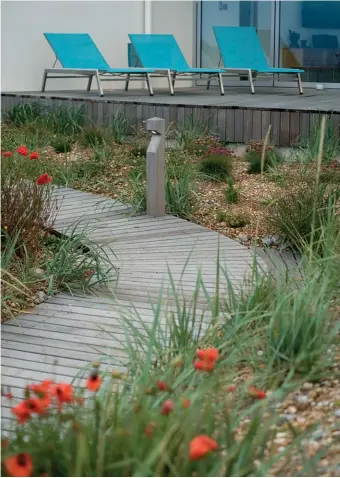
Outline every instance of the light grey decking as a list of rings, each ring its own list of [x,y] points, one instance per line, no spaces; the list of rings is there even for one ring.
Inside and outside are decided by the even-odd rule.
[[[182,124],[187,119],[195,123],[203,122],[210,132],[219,136],[224,141],[244,143],[252,139],[263,140],[268,130],[269,125],[272,125],[271,140],[275,145],[288,146],[296,145],[300,137],[308,137],[319,123],[322,115],[327,113],[335,125],[340,125],[340,90],[330,90],[318,91],[314,88],[306,88],[303,95],[297,94],[297,88],[258,87],[254,96],[247,87],[226,87],[225,96],[221,96],[215,88],[207,91],[203,86],[176,90],[176,94],[172,98],[165,89],[156,90],[153,97],[148,96],[147,91],[135,90],[128,91],[114,90],[105,92],[105,96],[101,98],[93,91],[88,93],[84,91],[12,92],[2,93],[1,101],[3,114],[15,105],[22,102],[40,102],[47,106],[84,107],[85,114],[95,125],[107,127],[118,110],[124,113],[131,126],[131,133],[145,126],[144,121],[155,116],[165,119],[166,127]]]
[[[253,258],[252,253],[237,242],[193,223],[170,216],[159,218],[144,216],[132,216],[130,208],[112,200],[67,188],[61,188],[54,191],[59,205],[55,229],[66,234],[68,229],[76,224],[79,230],[85,227],[90,238],[102,245],[119,271],[118,284],[112,283],[107,289],[101,288],[97,296],[76,297],[63,293],[50,298],[45,302],[2,325],[2,387],[10,387],[16,399],[22,398],[25,385],[30,382],[50,378],[68,382],[88,363],[105,355],[110,356],[110,367],[123,368],[127,357],[124,347],[124,326],[121,320],[122,315],[131,319],[135,325],[141,329],[140,321],[150,327],[154,316],[151,304],[157,304],[161,288],[164,296],[162,321],[165,325],[164,315],[173,308],[173,296],[169,279],[168,266],[181,296],[182,303],[191,301],[200,269],[206,289],[212,297],[215,293],[217,251],[219,246],[221,265],[225,266],[230,280],[237,289],[251,270]],[[198,305],[204,316],[204,322],[208,325],[210,317],[202,289]],[[10,417],[8,405],[4,399],[2,410],[2,426],[7,429]],[[227,282],[221,277],[221,294]],[[260,267],[265,267],[264,262],[259,258]]]
[[[73,100],[90,100],[102,103],[109,101],[132,103],[154,104],[194,107],[225,107],[259,109],[272,109],[308,111],[340,112],[340,91],[336,89],[331,89],[319,91],[314,88],[304,88],[304,95],[299,95],[297,87],[288,88],[256,87],[256,93],[252,95],[248,86],[240,87],[225,87],[225,96],[221,96],[216,88],[207,90],[202,86],[189,88],[176,88],[175,95],[171,96],[166,88],[155,88],[155,95],[150,97],[146,90],[133,90],[126,92],[122,90],[106,90],[103,98],[100,98],[97,91],[88,92],[80,90],[64,90],[40,92],[7,92],[3,95],[19,95],[40,98],[59,98]]]

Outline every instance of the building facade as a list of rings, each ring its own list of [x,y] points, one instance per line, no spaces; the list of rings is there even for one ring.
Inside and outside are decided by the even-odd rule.
[[[2,69],[1,73],[2,91],[36,91],[40,89],[43,69],[52,67],[55,58],[43,35],[44,32],[88,32],[112,67],[125,67],[128,63],[128,33],[170,33],[174,34],[189,64],[194,66],[215,67],[219,65],[219,53],[213,33],[212,26],[255,26],[269,63],[275,66],[304,68],[303,82],[306,87],[322,83],[328,88],[340,88],[340,1],[331,0],[327,1],[311,0],[300,1],[282,0],[264,0],[248,1],[244,0],[218,1],[213,0],[193,1],[174,0],[76,1],[18,1],[10,0],[1,2],[2,42]],[[61,81],[52,80],[48,89],[82,89],[84,80],[70,79]],[[296,86],[290,77],[281,74],[280,78],[257,78],[257,85]],[[242,85],[242,78],[235,77],[225,80],[229,84]],[[121,84],[113,82],[111,88],[122,88]],[[193,82],[186,80],[181,86],[191,86]],[[137,82],[131,86],[137,88],[142,86]]]

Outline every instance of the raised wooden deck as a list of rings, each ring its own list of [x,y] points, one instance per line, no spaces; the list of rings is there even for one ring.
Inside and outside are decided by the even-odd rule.
[[[213,297],[215,292],[218,248],[220,252],[220,264],[226,268],[230,281],[236,289],[251,271],[253,253],[237,242],[200,226],[172,216],[154,218],[146,216],[131,216],[131,208],[117,202],[71,189],[61,188],[54,191],[59,205],[55,229],[67,234],[67,229],[76,225],[80,229],[86,227],[89,237],[104,246],[113,263],[119,268],[118,283],[109,284],[109,288],[101,288],[96,296],[76,297],[63,293],[50,298],[45,302],[2,325],[2,387],[10,387],[15,399],[22,398],[24,386],[28,383],[50,377],[56,380],[71,381],[78,372],[92,361],[104,357],[104,361],[117,370],[124,368],[127,356],[123,346],[124,338],[124,326],[121,320],[122,316],[130,318],[136,326],[142,329],[141,322],[150,327],[154,319],[153,304],[157,304],[161,289],[163,294],[162,323],[166,329],[166,316],[173,308],[173,294],[169,278],[169,269],[183,303],[191,304],[199,269],[206,288]],[[207,326],[212,316],[207,308],[203,290],[198,303]],[[2,408],[2,427],[7,429],[11,418],[8,405],[4,400]],[[221,293],[226,292],[226,280],[221,276]],[[263,260],[258,258],[259,266],[265,267]]]
[[[336,89],[318,91],[314,88],[305,88],[303,95],[299,95],[296,88],[257,87],[255,95],[251,94],[248,87],[226,87],[224,96],[219,95],[215,87],[208,91],[203,87],[178,88],[172,98],[166,89],[155,89],[155,95],[150,98],[145,90],[132,90],[128,92],[116,90],[107,91],[102,99],[97,92],[71,91],[29,92],[2,92],[2,111],[5,112],[19,102],[40,101],[48,105],[64,105],[68,107],[85,105],[86,113],[90,120],[100,126],[107,126],[114,112],[122,111],[129,120],[133,129],[140,129],[146,119],[155,116],[165,119],[166,127],[170,124],[182,123],[186,117],[192,117],[194,122],[201,121],[214,133],[219,135],[222,140],[239,143],[244,143],[251,139],[264,139],[268,126],[272,124],[272,140],[276,145],[283,146],[294,145],[300,136],[309,136],[312,126],[320,121],[321,114],[330,115],[335,123],[340,124],[340,92]]]

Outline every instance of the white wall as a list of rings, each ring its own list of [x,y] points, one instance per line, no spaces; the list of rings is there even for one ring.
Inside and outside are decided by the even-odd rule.
[[[108,62],[113,67],[127,67],[127,53],[128,33],[144,33],[144,6],[142,1],[50,1],[1,1],[2,12],[1,19],[2,40],[1,49],[1,71],[2,91],[40,91],[43,69],[52,67],[55,57],[42,32],[70,32],[89,33]],[[49,80],[47,84],[47,90],[74,89],[81,89],[86,86],[86,79],[65,79],[61,80]],[[104,82],[104,88],[123,88],[123,82]],[[141,82],[131,82],[131,87],[141,86]]]
[[[161,0],[159,1],[152,1],[152,33],[173,34],[175,37],[190,67],[195,66],[196,50],[196,5],[195,1],[178,0],[174,1]],[[191,86],[193,81],[180,80],[176,86],[181,87]],[[166,80],[161,80],[153,81],[156,86],[162,84],[167,85]]]

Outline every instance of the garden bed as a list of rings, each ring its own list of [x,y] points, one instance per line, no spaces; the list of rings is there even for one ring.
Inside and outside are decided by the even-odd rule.
[[[39,407],[32,411],[26,398],[15,412],[19,419],[18,429],[4,448],[3,461],[7,475],[25,465],[33,474],[55,476],[338,476],[339,448],[339,349],[338,345],[340,237],[339,218],[340,177],[338,132],[328,128],[320,162],[316,161],[320,142],[319,132],[304,140],[290,158],[283,160],[274,146],[252,141],[245,150],[221,143],[200,125],[186,124],[170,134],[172,148],[166,151],[166,200],[169,213],[201,224],[245,243],[281,244],[281,239],[301,251],[304,265],[304,279],[298,288],[292,277],[278,278],[253,273],[251,284],[246,284],[241,294],[228,294],[219,301],[211,296],[212,316],[221,319],[202,336],[198,336],[199,316],[179,300],[176,310],[167,317],[169,336],[166,340],[158,309],[154,309],[155,323],[147,327],[140,316],[142,335],[127,322],[126,350],[129,355],[127,378],[95,363],[86,383],[90,397],[83,408],[83,389],[47,383],[31,388]],[[121,115],[115,116],[109,129],[84,126],[84,117],[79,110],[43,111],[40,107],[19,105],[11,111],[3,128],[2,186],[3,220],[3,257],[9,257],[3,279],[12,274],[10,294],[16,298],[18,281],[30,290],[33,298],[37,291],[52,293],[63,288],[88,290],[94,277],[106,277],[107,269],[100,269],[100,248],[90,246],[86,236],[72,235],[57,238],[46,231],[46,217],[53,218],[54,205],[49,185],[38,180],[43,174],[46,182],[107,196],[134,205],[137,213],[145,211],[145,153],[148,137],[142,130],[129,137],[127,120]],[[30,305],[21,291],[10,312]],[[27,211],[37,211],[34,221],[28,221]],[[136,343],[147,353],[141,356],[134,349]],[[34,280],[29,276],[31,270],[42,275]],[[37,197],[40,209],[29,207]],[[19,416],[23,411],[25,424],[23,428]],[[21,201],[25,190],[29,199]],[[11,401],[11,391],[5,393]]]

